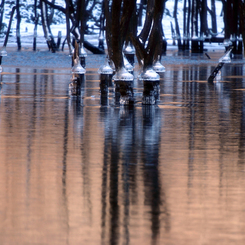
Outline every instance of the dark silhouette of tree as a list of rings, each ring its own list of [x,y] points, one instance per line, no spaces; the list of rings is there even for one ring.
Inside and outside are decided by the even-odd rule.
[[[131,38],[136,49],[136,53],[139,63],[141,63],[145,69],[152,66],[154,61],[156,61],[159,55],[161,55],[162,51],[163,38],[162,19],[166,0],[149,0],[147,3],[147,8],[146,19],[143,28],[141,32],[138,36],[131,35]],[[146,43],[147,39],[148,41],[147,46]]]
[[[123,58],[122,53],[124,41],[125,41],[128,34],[129,27],[132,16],[136,13],[136,0],[113,0],[110,8],[108,0],[105,0],[105,6],[106,28],[106,34],[107,44],[109,47],[108,53],[110,57],[113,61],[117,70],[123,67]]]

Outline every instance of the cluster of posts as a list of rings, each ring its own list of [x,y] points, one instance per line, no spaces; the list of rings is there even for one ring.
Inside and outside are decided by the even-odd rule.
[[[135,79],[134,75],[135,57],[135,50],[132,44],[130,43],[123,49],[123,58],[124,66],[116,72],[113,61],[107,56],[103,65],[97,70],[100,75],[100,84],[101,104],[107,104],[108,101],[109,91],[111,87],[114,90],[115,104],[120,105],[132,105],[135,103],[134,94],[134,83]],[[142,104],[147,105],[154,105],[159,100],[160,96],[160,80],[161,76],[165,71],[165,67],[161,64],[160,57],[154,64],[151,68],[141,71],[137,77],[139,81],[143,82],[143,87]],[[71,96],[81,96],[81,89],[85,81],[86,65],[86,58],[87,54],[82,44],[79,46],[76,42],[75,47],[73,52],[72,61],[72,76],[69,88]]]

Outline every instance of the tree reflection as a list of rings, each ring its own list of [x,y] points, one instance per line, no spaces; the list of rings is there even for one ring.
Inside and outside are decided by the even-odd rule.
[[[151,224],[152,241],[155,245],[160,232],[160,227],[164,224],[166,231],[170,230],[169,214],[166,203],[164,191],[160,180],[158,163],[159,161],[159,152],[161,120],[160,114],[157,108],[150,106],[144,106],[142,109],[143,116],[141,121],[139,117],[139,111],[134,107],[123,107],[111,109],[103,109],[103,120],[105,124],[104,159],[102,175],[102,191],[101,196],[102,205],[101,224],[102,232],[101,234],[102,244],[121,244],[123,239],[123,244],[129,244],[132,235],[129,228],[134,217],[130,211],[136,207],[141,206],[140,201],[137,197],[140,193],[140,185],[144,186],[144,211],[147,215],[147,219]],[[142,179],[138,175],[143,175]],[[120,225],[122,221],[122,230]],[[144,122],[141,125],[140,121]]]

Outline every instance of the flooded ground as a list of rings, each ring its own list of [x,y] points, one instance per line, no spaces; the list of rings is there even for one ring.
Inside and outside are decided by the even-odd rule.
[[[217,62],[221,53],[210,53],[211,60],[205,59],[205,55],[186,56],[173,52],[163,58],[162,62],[166,68],[166,72],[161,75],[160,98],[155,106],[141,105],[143,84],[135,78],[134,85],[135,106],[115,106],[114,89],[110,88],[108,97],[101,98],[99,76],[97,72],[105,57],[101,56],[87,61],[86,79],[82,86],[81,97],[70,96],[68,87],[71,77],[69,66],[61,69],[60,64],[42,68],[38,63],[24,67],[23,63],[15,67],[3,59],[3,72],[1,76],[0,117],[0,243],[4,245],[75,244],[129,244],[135,245],[164,244],[175,245],[204,244],[241,245],[245,243],[245,130],[245,62],[239,58],[224,66],[218,80],[211,84],[206,81]]]

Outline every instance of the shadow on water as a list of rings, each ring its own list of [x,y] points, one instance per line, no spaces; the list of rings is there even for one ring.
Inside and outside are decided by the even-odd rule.
[[[244,243],[244,223],[240,217],[244,217],[245,169],[244,97],[245,69],[243,64],[232,64],[225,66],[220,75],[214,83],[207,83],[208,76],[214,65],[171,65],[160,77],[160,94],[155,105],[142,105],[141,101],[144,91],[143,82],[134,80],[134,94],[136,103],[129,106],[116,106],[114,87],[107,88],[101,97],[99,75],[90,70],[81,84],[79,95],[71,96],[69,92],[70,74],[63,71],[17,68],[10,68],[1,74],[0,129],[0,163],[0,194],[2,201],[0,208],[0,219],[3,224],[0,234],[0,243],[17,244],[53,244],[181,244],[215,243],[217,235],[221,244],[228,244],[233,241],[240,245]]]

